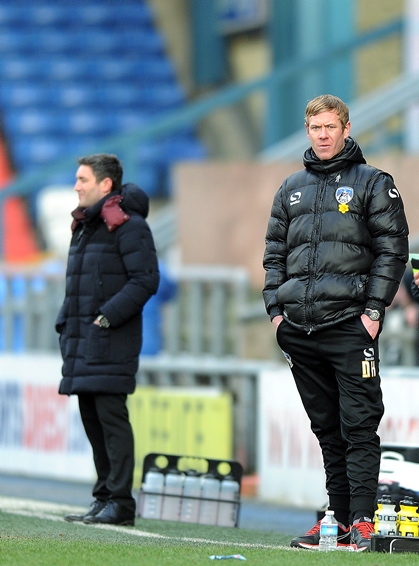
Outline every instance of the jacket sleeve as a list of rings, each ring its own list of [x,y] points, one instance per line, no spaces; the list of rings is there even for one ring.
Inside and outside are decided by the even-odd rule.
[[[272,320],[276,316],[282,314],[283,310],[283,306],[277,303],[276,296],[276,292],[279,286],[287,279],[286,270],[288,221],[288,216],[283,204],[282,200],[284,192],[284,186],[282,186],[275,195],[268,224],[265,241],[266,246],[263,261],[263,266],[266,272],[265,277],[265,284],[262,292],[265,304],[266,310]]]
[[[159,281],[158,261],[153,238],[149,227],[145,219],[140,216],[135,215],[127,222],[118,228],[116,233],[120,255],[127,275],[127,280],[124,286],[105,303],[100,308],[100,312],[106,316],[113,327],[117,327],[139,313],[151,296],[157,292]]]
[[[371,238],[371,246],[375,259],[371,267],[370,274],[366,291],[367,295],[367,307],[370,301],[380,301],[386,305],[390,305],[396,293],[404,273],[406,264],[408,260],[408,226],[401,196],[390,175],[382,172],[373,179],[367,209],[367,223]]]

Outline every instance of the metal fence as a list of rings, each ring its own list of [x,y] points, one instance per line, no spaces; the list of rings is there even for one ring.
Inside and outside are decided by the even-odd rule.
[[[181,268],[175,275],[179,290],[176,298],[167,305],[164,314],[165,351],[173,355],[184,354],[221,356],[238,355],[240,350],[240,313],[247,300],[249,287],[247,272],[239,268],[194,266]],[[49,266],[45,269],[2,267],[0,275],[0,351],[22,352],[28,350],[58,351],[58,341],[54,326],[54,322],[64,298],[64,267],[55,267],[52,274]]]
[[[247,273],[239,268],[195,266],[182,268],[176,275],[178,290],[176,298],[164,308],[164,320],[165,350],[157,356],[141,356],[140,367],[137,378],[139,384],[162,386],[215,387],[230,392],[233,400],[234,440],[234,454],[248,471],[255,470],[256,463],[257,375],[268,363],[240,359],[241,339],[241,310],[248,299],[249,285]],[[55,331],[54,322],[63,301],[65,280],[63,269],[43,269],[3,267],[0,277],[0,351],[20,354],[25,352],[42,351],[55,352],[59,355],[58,336]]]

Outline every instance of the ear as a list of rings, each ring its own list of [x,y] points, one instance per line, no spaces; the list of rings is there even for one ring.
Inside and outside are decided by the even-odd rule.
[[[111,179],[108,177],[106,177],[106,178],[102,180],[100,184],[103,195],[105,195],[111,192],[113,184]]]
[[[350,133],[351,125],[350,121],[348,121],[344,129],[344,137],[346,138],[348,137]]]

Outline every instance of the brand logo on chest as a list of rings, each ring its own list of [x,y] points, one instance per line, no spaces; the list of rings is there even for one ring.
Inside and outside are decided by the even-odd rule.
[[[301,192],[299,191],[296,192],[291,194],[290,197],[290,206],[300,203],[301,197]]]

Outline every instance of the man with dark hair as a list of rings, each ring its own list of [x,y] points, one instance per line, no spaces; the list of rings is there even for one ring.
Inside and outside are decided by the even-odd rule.
[[[63,361],[62,378],[59,389],[59,394],[78,395],[80,414],[87,436],[92,447],[97,479],[93,489],[94,500],[86,514],[80,515],[68,515],[65,520],[107,524],[134,525],[136,507],[132,492],[134,464],[134,440],[126,403],[127,395],[134,392],[142,339],[142,309],[151,296],[156,293],[159,281],[157,257],[151,232],[146,221],[149,203],[147,195],[134,184],[121,185],[123,169],[120,162],[115,155],[100,154],[80,158],[74,189],[78,195],[79,205],[73,212],[72,234],[67,267],[65,300],[56,321]]]
[[[267,231],[264,264],[266,275],[263,293],[266,309],[275,328],[277,341],[289,364],[299,393],[322,451],[329,505],[339,523],[339,544],[351,544],[359,551],[370,549],[380,461],[380,443],[377,430],[384,411],[379,373],[378,337],[382,328],[385,308],[392,302],[404,272],[408,256],[408,228],[400,195],[390,175],[367,164],[358,143],[350,137],[349,109],[343,101],[333,95],[322,95],[309,102],[306,108],[305,127],[311,146],[304,154],[304,169],[286,179],[275,196]],[[320,527],[318,522],[306,535],[294,538],[290,546],[308,548],[318,547]]]

